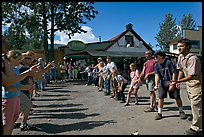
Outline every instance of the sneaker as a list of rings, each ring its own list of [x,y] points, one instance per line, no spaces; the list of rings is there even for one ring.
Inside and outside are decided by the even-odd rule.
[[[40,94],[36,93],[34,97],[40,97]]]
[[[33,104],[33,108],[36,108],[38,106],[35,104]]]
[[[124,106],[129,106],[129,103],[125,103]]]
[[[139,102],[135,102],[135,105],[139,105]]]
[[[157,114],[155,117],[155,120],[159,120],[162,119],[162,114],[158,113]]]
[[[146,112],[155,112],[154,108],[156,107],[151,108],[149,107],[145,110],[143,111]]]
[[[110,93],[106,93],[103,95],[107,96],[111,94]]]
[[[132,135],[139,135],[139,133],[140,132],[136,131],[131,134]]]
[[[187,132],[184,134],[189,135],[202,135],[202,132],[200,131],[196,131],[191,128],[185,131]]]
[[[20,126],[20,130],[23,131],[33,130],[36,131],[42,131],[42,129],[35,126],[31,124],[26,124],[28,123],[25,124]]]
[[[17,121],[14,125],[14,130],[16,128],[20,128],[21,123],[17,123]]]
[[[125,103],[125,101],[123,100],[121,101],[119,102],[121,103]]]
[[[179,112],[180,114],[180,118],[183,119],[187,119],[187,115],[183,112]]]
[[[111,96],[110,98],[114,98],[116,96],[112,95]]]

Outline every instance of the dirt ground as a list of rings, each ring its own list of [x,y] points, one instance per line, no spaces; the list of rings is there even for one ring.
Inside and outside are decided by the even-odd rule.
[[[145,85],[141,86],[139,90],[139,95],[140,105],[135,105],[133,95],[131,99],[130,106],[124,106],[124,104],[117,101],[109,96],[104,96],[104,92],[98,92],[97,87],[91,86],[85,86],[85,82],[69,82],[65,83],[49,84],[46,91],[39,92],[41,96],[39,97],[35,97],[35,101],[33,101],[37,106],[37,108],[34,108],[34,113],[30,116],[28,123],[34,124],[35,126],[39,127],[44,131],[22,131],[18,128],[14,129],[13,135],[131,135],[133,132],[138,131],[139,135],[184,135],[185,130],[189,128],[192,121],[190,103],[188,99],[184,84],[181,89],[181,94],[185,113],[188,115],[188,119],[184,120],[179,119],[179,115],[178,108],[174,100],[169,98],[165,99],[165,104],[163,110],[163,119],[159,120],[155,120],[154,118],[157,112],[144,112],[144,109],[149,106],[149,95],[146,90]]]

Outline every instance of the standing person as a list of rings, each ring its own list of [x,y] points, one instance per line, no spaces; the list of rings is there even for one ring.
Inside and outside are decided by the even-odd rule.
[[[125,97],[124,93],[126,86],[127,88],[128,82],[122,75],[121,76],[115,68],[112,73],[112,77],[116,80],[118,85],[117,86],[117,90],[116,95],[117,93],[118,100],[122,100],[121,103],[125,103]]]
[[[101,61],[100,64],[102,67],[99,71],[99,76],[102,77],[104,82],[102,83],[105,85],[101,85],[102,87],[102,91],[104,86],[105,91],[104,89],[104,95],[108,95],[109,92],[110,94],[110,84],[108,84],[108,78],[107,77],[109,73],[110,72],[102,73],[106,70],[106,66],[105,62]]]
[[[93,77],[92,76],[92,71],[93,71],[91,67],[91,65],[88,65],[84,71],[80,72],[81,73],[87,73],[88,77],[87,81],[86,86],[88,86],[92,84]]]
[[[35,93],[35,97],[36,95],[38,96],[40,95],[36,92],[40,91],[40,92],[45,90],[45,84],[46,86],[45,79],[41,80],[36,80],[37,82],[37,87],[38,87]],[[45,62],[43,58],[38,58],[38,62],[40,66],[40,69],[43,70],[45,66]],[[43,77],[46,77],[44,75],[46,74],[43,74]],[[49,73],[49,72],[48,71],[48,73]]]
[[[23,55],[23,59],[21,65],[22,63],[22,67],[19,69],[19,73],[21,73],[27,70],[29,70],[30,67],[29,67],[32,62],[31,60],[31,56],[30,58],[26,53],[21,54]],[[31,82],[29,82],[30,79],[31,78],[27,77],[20,81],[20,84],[25,85],[26,85]],[[23,92],[30,100],[31,98],[31,93],[33,90],[32,91],[24,90],[26,91],[22,90],[20,91]]]
[[[116,87],[114,83],[114,78],[112,77],[112,73],[114,69],[117,70],[117,68],[116,64],[112,61],[112,57],[111,56],[107,56],[106,60],[107,62],[106,70],[102,73],[105,73],[110,72],[107,77],[108,81],[107,80],[107,84],[111,85],[107,87],[111,87],[111,89],[112,93],[111,98],[117,98],[116,89]],[[110,91],[109,89],[107,95],[110,95]]]
[[[2,117],[3,121],[4,135],[11,135],[14,127],[15,122],[18,118],[20,113],[20,90],[28,90],[32,88],[31,84],[27,86],[21,85],[20,86],[20,82],[15,82],[17,83],[10,85],[12,86],[7,86],[3,88],[2,89]],[[22,57],[21,53],[17,51],[13,50],[12,50],[7,53],[7,58],[11,68],[10,67],[11,71],[8,71],[10,70],[6,68],[5,74],[9,77],[16,76],[14,75],[19,75],[19,70],[14,66],[19,66],[20,62],[21,64]]]
[[[35,65],[31,67],[27,70],[17,75],[19,72],[14,70],[13,65],[14,64],[9,62],[10,58],[14,63],[18,63],[21,55],[20,54],[17,60],[17,55],[21,53],[16,54],[13,58],[11,54],[12,53],[8,53],[9,49],[9,46],[5,38],[2,35],[2,131],[3,135],[8,135],[12,134],[12,132],[15,121],[16,116],[15,115],[15,119],[12,114],[15,113],[19,113],[18,108],[18,97],[14,97],[19,95],[19,90],[27,90],[31,89],[31,86],[30,85],[26,86],[21,85],[19,89],[17,89],[16,88],[14,92],[11,88],[13,88],[12,83],[15,87],[16,86],[20,84],[18,83],[26,77],[31,76],[37,78],[42,78],[42,74],[48,70],[52,65],[50,62],[43,71],[36,71],[37,65]],[[7,56],[7,52],[9,56],[8,58]],[[15,109],[15,104],[17,105]],[[17,100],[17,102],[14,101]],[[17,110],[16,111],[16,112],[13,111]],[[16,73],[13,72],[15,71]]]
[[[179,114],[181,119],[186,119],[187,117],[183,110],[183,104],[180,95],[180,89],[179,89],[173,85],[172,85],[171,81],[175,81],[176,79],[176,69],[172,62],[164,57],[167,55],[164,52],[160,51],[158,51],[155,55],[155,57],[157,61],[154,68],[155,76],[155,89],[158,90],[159,95],[158,106],[158,112],[156,116],[155,115],[155,120],[159,120],[162,119],[162,110],[164,103],[164,98],[167,98],[167,92],[169,93],[169,97],[176,100],[177,105],[179,109]]]
[[[98,78],[98,72],[99,72],[98,68],[96,68],[95,69],[94,64],[92,64],[92,70],[93,82],[96,88],[97,86],[98,88],[98,82],[99,84],[98,80],[99,76]]]
[[[74,62],[72,68],[73,68],[72,71],[73,80],[77,80],[78,68],[76,62]]]
[[[61,65],[59,66],[61,79],[62,82],[66,82],[66,66],[63,62],[59,64]]]
[[[131,83],[128,91],[127,98],[125,105],[126,106],[130,105],[129,104],[130,97],[132,92],[133,91],[135,95],[135,104],[137,105],[139,104],[138,95],[139,86],[141,85],[138,80],[140,75],[138,69],[136,69],[136,65],[135,63],[131,63],[130,66],[131,74],[130,72]]]
[[[73,65],[72,67],[72,62],[70,61],[67,65],[68,76],[68,80],[72,80],[73,76],[72,73]]]
[[[181,82],[186,82],[186,87],[191,106],[192,114],[193,117],[191,127],[186,132],[187,135],[202,135],[202,89],[201,87],[202,83],[202,79],[201,64],[199,58],[191,53],[190,52],[191,47],[191,43],[189,39],[182,39],[180,40],[179,40],[177,45],[178,49],[180,56],[179,54],[177,65],[177,69],[179,70],[179,74],[178,78],[175,82],[177,87],[179,88]]]
[[[6,76],[5,72],[6,70],[6,68],[11,69],[9,64],[8,63],[6,55],[9,50],[9,46],[5,38],[2,35],[2,87],[9,86],[12,84],[13,84],[24,79],[25,77],[30,76],[38,78],[41,77],[41,73],[43,72],[36,72],[35,70],[37,67],[37,65],[32,66],[29,70],[23,72],[18,75],[10,76],[11,77]],[[7,66],[9,67],[6,67]]]
[[[38,128],[34,126],[35,125],[29,124],[27,122],[28,118],[30,113],[30,111],[32,107],[31,95],[30,91],[33,91],[31,90],[21,90],[20,101],[20,116],[19,118],[21,119],[21,123],[20,127],[21,131],[30,130],[34,130]],[[21,55],[23,55],[23,59],[22,64],[23,65],[19,70],[20,73],[29,69],[29,67],[28,67],[32,62],[31,63],[31,58],[25,53],[23,54]],[[29,83],[29,77],[26,77],[24,80],[20,81],[20,84],[23,85],[28,85]]]
[[[148,112],[153,112],[156,107],[156,96],[154,90],[154,66],[156,62],[157,61],[153,58],[152,57],[152,52],[151,50],[147,50],[145,53],[145,56],[147,60],[143,65],[143,69],[140,75],[139,80],[141,83],[141,79],[143,76],[146,84],[147,91],[149,91],[150,99],[150,106],[145,110],[143,111]]]
[[[57,70],[56,65],[53,61],[54,65],[50,70],[50,80],[54,82],[55,84],[57,81]]]
[[[78,69],[77,78],[78,80],[82,80],[82,75],[79,73],[82,72],[82,67],[81,63],[78,63],[77,68]]]
[[[103,87],[103,85],[104,81],[102,76],[98,75],[98,84],[99,90],[97,91],[102,91]],[[100,71],[105,64],[99,62],[102,62],[102,58],[100,56],[97,60],[98,64],[94,67],[96,68]],[[102,65],[103,65],[103,66],[102,67]]]

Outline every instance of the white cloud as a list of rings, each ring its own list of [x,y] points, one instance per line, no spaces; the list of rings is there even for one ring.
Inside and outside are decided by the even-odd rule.
[[[80,33],[82,34],[77,33],[69,39],[69,37],[65,34],[67,33],[57,31],[55,34],[55,35],[59,37],[59,40],[57,40],[55,39],[54,43],[56,44],[60,44],[67,45],[68,42],[74,40],[79,40],[85,43],[98,42],[99,42],[99,39],[93,34],[92,30],[93,29],[87,26],[82,26],[82,30],[83,29],[87,31],[87,33]],[[9,24],[6,25],[8,26],[3,26],[2,29],[2,35],[6,29],[9,29],[7,28],[11,25]],[[50,23],[48,23],[48,28],[50,28]],[[50,45],[50,41],[48,38],[48,42]],[[28,35],[28,33],[26,30],[26,35]]]
[[[75,40],[79,40],[85,43],[97,42],[99,41],[97,37],[93,34],[92,30],[93,29],[87,26],[82,26],[82,29],[87,31],[87,33],[80,33],[82,34],[77,33],[69,39],[69,37],[63,32],[56,32],[55,35],[60,37],[59,40],[55,40],[55,42],[53,43],[58,44],[65,44],[65,45],[70,41]]]

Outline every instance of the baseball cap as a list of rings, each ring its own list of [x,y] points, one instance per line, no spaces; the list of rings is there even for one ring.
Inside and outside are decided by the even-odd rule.
[[[102,60],[102,58],[100,57],[96,60]]]

